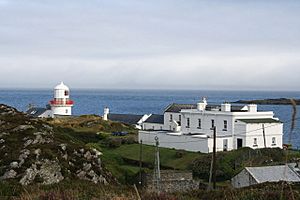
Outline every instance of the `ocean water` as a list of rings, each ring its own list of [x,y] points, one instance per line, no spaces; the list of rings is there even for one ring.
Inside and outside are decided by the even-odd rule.
[[[216,104],[220,104],[225,101],[249,100],[254,99],[277,98],[300,98],[300,92],[290,92],[246,91],[190,91],[186,90],[182,91],[176,90],[71,90],[71,99],[75,101],[73,112],[74,115],[93,114],[103,115],[103,107],[109,107],[112,113],[121,113],[144,114],[156,113],[157,114],[163,113],[164,108],[171,103],[196,103],[203,97],[207,97],[208,103]],[[33,104],[37,106],[43,107],[52,99],[53,93],[52,89],[46,90],[24,90],[0,89],[0,103],[11,105],[22,111],[26,111],[29,104]],[[296,128],[291,132],[292,107],[289,105],[258,105],[258,110],[270,111],[274,111],[276,117],[277,117],[284,122],[284,142],[286,143],[291,139],[294,148],[300,148],[300,119],[299,117],[300,109],[299,105],[297,115]]]

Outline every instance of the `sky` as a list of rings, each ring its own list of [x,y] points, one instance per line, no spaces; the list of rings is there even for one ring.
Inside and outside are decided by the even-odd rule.
[[[296,0],[248,0],[202,0],[49,0],[0,0],[0,88],[51,88],[63,80],[70,88],[129,89],[157,89],[228,90],[300,90],[300,1]]]

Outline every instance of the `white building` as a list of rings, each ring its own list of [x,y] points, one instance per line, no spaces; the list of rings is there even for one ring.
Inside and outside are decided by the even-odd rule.
[[[108,107],[105,107],[104,109],[103,116],[103,120],[108,121],[108,120],[122,123],[133,126],[137,129],[142,129],[142,125],[145,120],[148,119],[150,115],[144,114],[145,115],[127,114],[120,114],[110,113],[110,111]]]
[[[155,116],[155,120],[151,120],[151,115],[143,124],[143,130],[139,131],[139,141],[142,140],[144,144],[155,145],[154,137],[158,136],[161,147],[165,147],[207,153],[213,151],[213,132],[212,128],[215,126],[217,130],[217,138],[216,147],[217,151],[227,151],[243,147],[260,148],[273,148],[277,147],[282,148],[283,127],[283,123],[276,119],[272,111],[257,111],[257,105],[233,106],[229,103],[225,103],[220,105],[208,105],[205,98],[200,103],[194,104],[171,104],[166,108],[163,116]]]
[[[74,103],[70,98],[70,91],[68,87],[62,82],[54,88],[54,99],[50,101],[46,108],[33,107],[26,111],[26,113],[34,117],[46,118],[53,117],[71,116],[72,114],[72,108],[74,104]]]
[[[278,182],[282,181],[298,183],[300,182],[300,177],[298,172],[299,168],[295,167],[292,165],[279,165],[278,166],[274,166],[252,167],[247,167],[234,177],[232,178],[231,182],[233,187],[236,188],[248,187],[248,186],[269,182]]]

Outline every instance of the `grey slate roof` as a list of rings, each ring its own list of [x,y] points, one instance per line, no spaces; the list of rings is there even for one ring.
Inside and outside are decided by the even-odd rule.
[[[172,103],[174,104],[170,104],[165,110],[165,112],[169,112],[178,113],[183,109],[196,109],[197,107],[197,105],[195,104],[180,104]]]
[[[37,107],[33,107],[35,108],[31,108],[26,111],[26,115],[27,114],[34,117],[38,117],[46,111],[48,110],[45,108]]]
[[[144,122],[147,123],[152,123],[163,124],[164,122],[164,116],[162,115],[153,114]]]
[[[108,118],[109,120],[123,123],[131,125],[137,124],[143,116],[143,115],[126,114],[108,114]]]
[[[264,119],[238,119],[239,121],[250,124],[253,123],[282,123],[281,121],[274,119],[270,118],[266,118]]]
[[[173,103],[166,107],[165,112],[169,112],[178,113],[183,109],[195,109],[197,108],[197,104],[179,104]],[[231,112],[248,112],[244,110],[241,109],[245,107],[243,106],[235,105],[231,105]],[[221,111],[221,105],[210,105],[210,104],[206,106],[206,110],[209,111],[214,110],[212,109],[216,109],[220,111]]]
[[[280,166],[276,166],[256,167],[247,167],[245,168],[258,183],[269,182],[277,182],[281,181],[296,182],[300,182],[300,178],[295,171],[290,168],[289,166],[281,165]]]

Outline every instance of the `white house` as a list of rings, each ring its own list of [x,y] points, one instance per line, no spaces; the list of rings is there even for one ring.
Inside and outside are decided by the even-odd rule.
[[[26,111],[26,113],[34,117],[46,118],[53,117],[71,116],[72,114],[72,108],[74,104],[74,103],[70,98],[70,91],[68,87],[62,82],[54,88],[54,96],[53,100],[50,101],[46,108],[33,107]]]
[[[108,107],[107,107],[105,108],[104,109],[103,120],[107,121],[107,120],[119,122],[130,125],[134,126],[137,129],[142,129],[142,125],[144,121],[148,119],[150,115],[145,114],[145,115],[127,114],[122,114],[110,113],[110,111]]]
[[[231,182],[233,187],[236,188],[248,187],[248,186],[269,182],[280,182],[278,181],[294,182],[299,183],[300,181],[300,177],[297,171],[300,169],[291,165],[279,165],[277,166],[273,166],[253,167],[247,167],[234,177],[232,178]]]
[[[205,98],[200,103],[194,104],[170,104],[165,110],[162,121],[162,116],[158,117],[161,120],[150,121],[151,117],[143,123],[143,130],[139,131],[139,141],[142,140],[144,144],[155,145],[154,137],[158,136],[160,142],[160,146],[163,147],[188,150],[189,151],[212,152],[213,148],[213,132],[212,128],[216,126],[217,132],[216,147],[217,151],[226,151],[236,149],[241,147],[262,148],[272,148],[277,147],[282,148],[283,123],[274,117],[273,111],[257,111],[257,105],[234,106],[228,103],[224,103],[220,105],[208,105]]]

